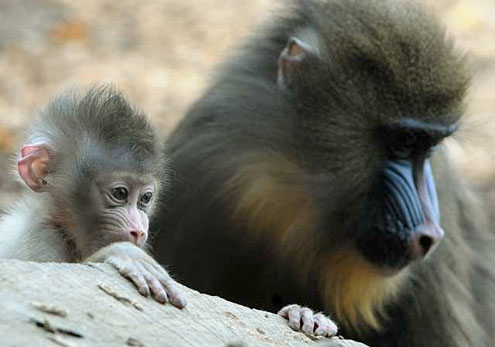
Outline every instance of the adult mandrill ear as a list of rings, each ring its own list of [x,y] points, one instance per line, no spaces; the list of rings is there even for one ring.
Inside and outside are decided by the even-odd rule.
[[[278,64],[278,69],[277,84],[282,89],[290,88],[294,83],[306,70],[310,61],[317,57],[314,48],[310,45],[295,37],[291,37],[279,57]]]
[[[18,161],[18,170],[19,174],[25,183],[35,192],[44,192],[46,183],[45,177],[48,173],[47,166],[49,160],[53,158],[53,152],[49,146],[44,143],[39,143],[37,144],[31,144],[23,146],[21,150],[21,157]]]

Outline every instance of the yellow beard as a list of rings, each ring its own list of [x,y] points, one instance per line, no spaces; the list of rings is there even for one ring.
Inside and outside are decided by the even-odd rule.
[[[358,331],[362,331],[368,328],[379,329],[381,320],[385,318],[384,308],[387,303],[396,296],[406,275],[406,270],[395,276],[387,277],[376,267],[362,258],[355,250],[347,249],[316,256],[319,242],[314,239],[312,231],[316,226],[316,209],[299,181],[302,176],[301,169],[279,154],[251,154],[227,183],[227,194],[235,196],[234,223],[241,223],[247,226],[252,237],[268,236],[274,244],[302,276],[318,271],[320,298],[329,312],[336,317],[339,323]],[[303,276],[301,282],[307,281]]]
[[[338,322],[347,327],[351,327],[356,331],[361,332],[369,328],[380,330],[380,323],[386,316],[384,311],[385,305],[396,297],[399,292],[407,271],[403,271],[397,275],[388,277],[375,266],[364,259],[354,250],[350,249],[327,255],[324,259],[321,274],[320,291],[324,305],[333,309],[332,313],[338,318]]]

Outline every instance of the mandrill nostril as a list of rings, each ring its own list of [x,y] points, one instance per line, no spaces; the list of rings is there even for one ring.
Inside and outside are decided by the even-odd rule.
[[[438,235],[432,234],[427,231],[416,231],[412,236],[409,251],[410,259],[415,260],[426,259],[432,254],[440,242],[443,236],[442,234],[438,233]]]
[[[427,235],[421,235],[419,239],[419,243],[423,251],[423,254],[426,255],[432,246],[434,242],[433,238]]]

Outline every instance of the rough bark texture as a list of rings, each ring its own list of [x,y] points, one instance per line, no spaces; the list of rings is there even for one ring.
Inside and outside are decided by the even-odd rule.
[[[0,317],[0,346],[215,346],[301,346],[315,344],[315,339],[291,330],[284,319],[273,314],[241,306],[217,297],[208,296],[184,287],[188,302],[188,308],[181,310],[169,305],[161,305],[151,299],[140,296],[131,283],[119,275],[112,267],[102,264],[29,263],[12,260],[0,260],[0,305],[2,313]],[[319,340],[319,346],[336,347],[366,347],[362,344],[337,338]]]

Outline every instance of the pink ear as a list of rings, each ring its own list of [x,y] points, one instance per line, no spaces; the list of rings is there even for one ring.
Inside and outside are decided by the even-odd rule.
[[[292,37],[288,40],[287,45],[281,53],[279,57],[278,66],[278,71],[277,82],[280,88],[284,89],[292,82],[291,78],[293,74],[298,72],[304,61],[306,60],[307,56],[313,55],[313,49],[307,44],[296,38]]]
[[[42,192],[44,185],[40,182],[42,182],[47,173],[47,162],[54,157],[49,146],[44,143],[39,143],[37,144],[32,144],[21,147],[21,157],[18,161],[18,170],[19,174],[26,184],[35,192]]]

